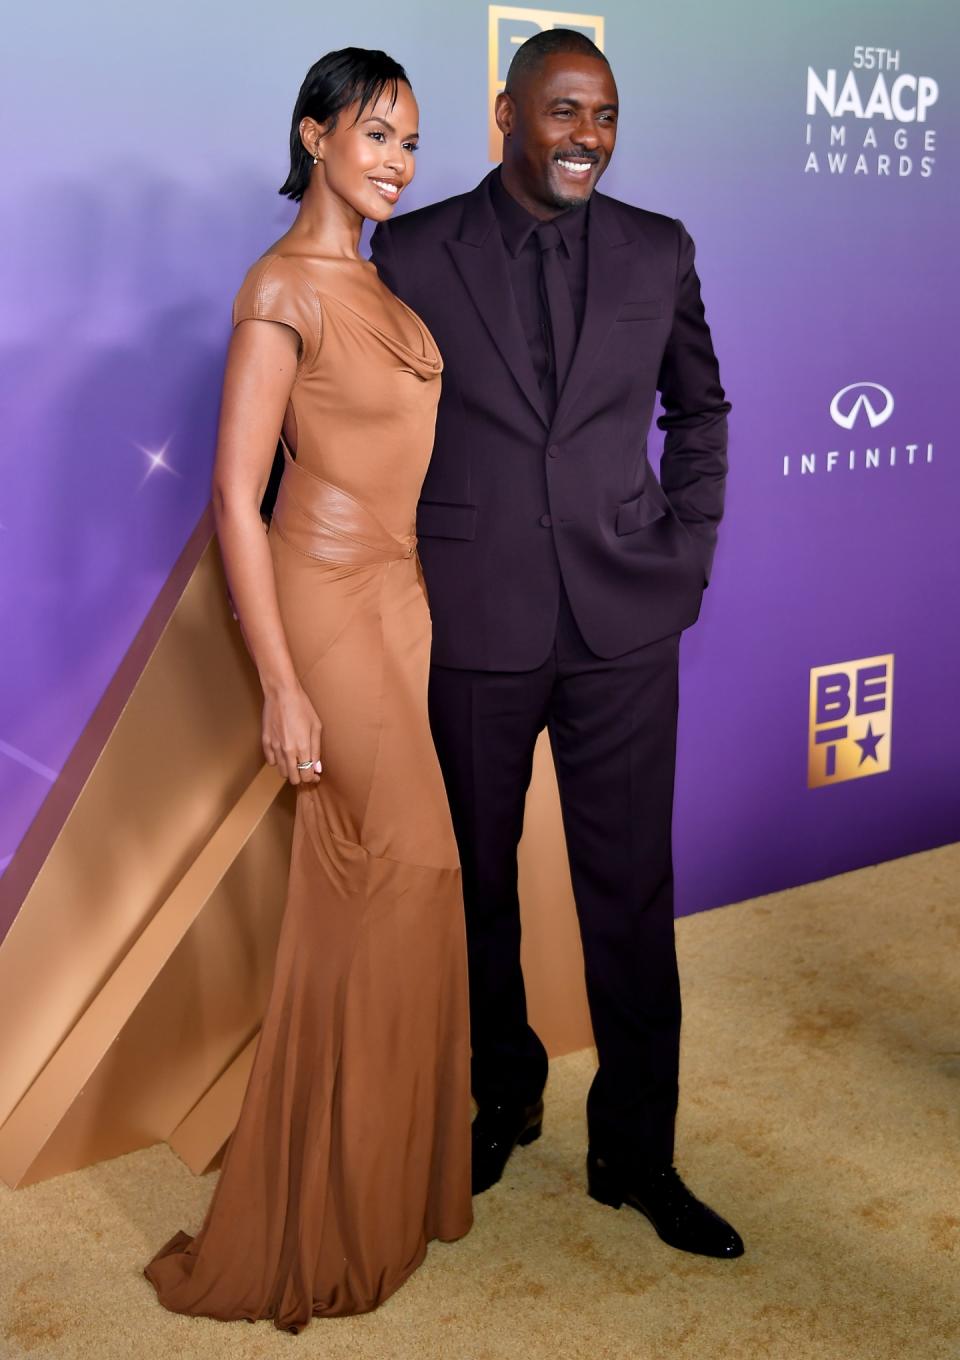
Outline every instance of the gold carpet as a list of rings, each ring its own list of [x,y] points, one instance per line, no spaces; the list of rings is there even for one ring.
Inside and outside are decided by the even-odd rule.
[[[177,1227],[197,1228],[213,1179],[195,1179],[164,1146],[16,1192],[0,1190],[0,1352],[6,1360],[187,1360],[317,1356],[329,1360],[784,1360],[955,1360],[960,1356],[960,889],[960,845],[683,920],[678,924],[685,1016],[678,1164],[693,1189],[736,1223],[748,1248],[739,1262],[715,1262],[682,1255],[662,1245],[639,1214],[596,1206],[583,1192],[584,1097],[593,1069],[593,1053],[575,1054],[552,1064],[544,1138],[514,1156],[500,1185],[476,1201],[476,1228],[461,1244],[433,1246],[421,1271],[375,1315],[314,1323],[299,1336],[278,1333],[268,1324],[223,1324],[174,1316],[161,1309],[140,1270]]]

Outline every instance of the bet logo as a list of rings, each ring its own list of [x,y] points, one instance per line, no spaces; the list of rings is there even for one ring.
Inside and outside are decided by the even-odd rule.
[[[866,414],[870,428],[875,428],[887,421],[894,411],[894,398],[889,389],[875,382],[860,382],[846,386],[836,393],[830,404],[830,414],[835,423],[848,431],[853,428],[862,412]]]
[[[893,654],[811,669],[810,675],[808,765],[808,787],[815,788],[889,771],[891,762],[893,684]]]

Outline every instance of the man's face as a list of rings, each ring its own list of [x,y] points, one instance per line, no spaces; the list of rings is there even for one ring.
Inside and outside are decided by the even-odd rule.
[[[496,110],[498,126],[505,135],[504,168],[512,192],[520,191],[530,212],[545,217],[586,202],[609,162],[615,145],[618,109],[617,88],[607,62],[585,54],[555,53],[545,58],[540,66],[520,79],[511,93],[498,95]]]

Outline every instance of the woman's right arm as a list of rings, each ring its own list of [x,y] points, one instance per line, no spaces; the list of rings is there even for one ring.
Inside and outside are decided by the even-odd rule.
[[[297,369],[299,337],[291,327],[268,320],[245,319],[235,327],[227,356],[213,483],[213,509],[228,582],[248,650],[258,670],[264,697],[262,737],[265,757],[294,784],[314,782],[320,770],[297,771],[297,762],[320,759],[321,721],[297,679],[281,621],[270,549],[259,512]]]

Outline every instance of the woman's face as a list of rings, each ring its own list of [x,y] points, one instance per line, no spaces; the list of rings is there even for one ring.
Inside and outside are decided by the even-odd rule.
[[[381,221],[389,217],[402,191],[412,180],[415,172],[414,155],[418,142],[418,107],[409,84],[399,81],[396,100],[392,102],[390,89],[360,112],[356,103],[343,109],[333,131],[324,136],[316,123],[306,118],[301,125],[301,136],[307,150],[321,162],[326,186],[364,218]]]

